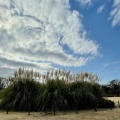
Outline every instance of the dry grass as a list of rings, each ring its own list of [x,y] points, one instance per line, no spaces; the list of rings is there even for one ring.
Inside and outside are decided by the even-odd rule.
[[[115,105],[118,106],[118,101],[120,104],[120,97],[108,97],[105,99],[108,99],[112,101],[114,101]]]
[[[117,107],[117,108],[111,110],[109,109],[101,109],[96,112],[93,110],[83,111],[79,111],[78,115],[77,113],[76,115],[75,112],[65,112],[67,113],[56,112],[58,113],[54,116],[53,114],[49,115],[45,115],[44,113],[35,112],[31,112],[31,115],[28,115],[28,113],[22,112],[9,112],[9,114],[5,114],[7,113],[4,111],[0,111],[0,120],[120,120],[120,108]],[[106,99],[114,100],[116,103],[119,99],[120,101],[120,96],[119,98],[117,97],[113,97],[111,98],[112,97]]]
[[[46,115],[35,112],[32,112],[31,115],[28,116],[27,113],[17,112],[11,112],[8,114],[7,114],[4,112],[0,112],[0,120],[120,120],[120,108],[116,108],[111,110],[110,109],[104,110],[100,110],[97,112],[90,110],[92,111],[79,111],[79,114],[75,114],[74,112],[70,112],[65,114],[66,113],[57,113],[57,115],[53,116],[55,115]]]

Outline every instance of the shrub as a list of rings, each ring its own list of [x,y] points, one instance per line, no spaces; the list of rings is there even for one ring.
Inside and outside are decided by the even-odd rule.
[[[112,101],[103,99],[100,85],[93,81],[99,77],[96,76],[92,81],[93,76],[88,74],[82,74],[85,80],[88,80],[90,77],[91,83],[90,81],[78,81],[83,79],[80,75],[76,76],[76,81],[74,76],[73,81],[69,81],[69,77],[72,78],[70,73],[69,72],[61,71],[55,72],[55,76],[54,74],[55,79],[51,79],[53,78],[48,75],[53,74],[52,72],[47,75],[49,76],[45,76],[42,78],[47,79],[43,81],[45,82],[39,83],[41,82],[37,82],[33,79],[41,78],[41,75],[36,72],[30,71],[26,71],[23,69],[19,69],[18,73],[17,71],[16,71],[13,78],[10,79],[10,85],[2,91],[2,95],[1,96],[2,100],[0,104],[0,108],[3,109],[19,111],[54,111],[54,115],[57,110],[63,111],[68,110],[74,110],[77,112],[78,110],[87,109],[93,109],[98,107],[101,108],[110,108],[114,107],[114,103]],[[65,78],[64,77],[67,79],[59,79],[59,75],[61,75],[66,75],[61,77]]]
[[[37,94],[38,89],[39,91],[39,84],[36,84],[38,83],[34,81],[30,81],[26,79],[24,79],[24,80],[16,82],[15,83],[11,85],[3,91],[3,95],[1,103],[1,107],[2,109],[6,109],[10,108],[8,109],[18,111],[23,111],[34,110],[36,96]]]
[[[38,103],[39,110],[45,111],[50,110],[50,111],[54,111],[54,115],[55,113],[55,111],[58,110],[65,110],[67,105],[66,95],[68,90],[67,91],[67,87],[64,81],[58,80],[51,80],[47,81],[46,85],[46,89],[40,94],[38,100],[37,98],[39,105]]]
[[[114,108],[115,107],[115,103],[112,101],[101,98],[101,99],[98,100],[98,108]]]

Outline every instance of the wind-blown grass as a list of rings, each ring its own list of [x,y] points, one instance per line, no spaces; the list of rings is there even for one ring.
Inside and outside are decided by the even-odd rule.
[[[77,114],[78,110],[86,109],[97,109],[97,107],[102,108],[110,108],[114,107],[114,103],[111,101],[103,99],[101,89],[98,83],[89,82],[85,81],[78,81],[78,80],[70,82],[63,79],[57,79],[59,78],[53,79],[46,79],[45,82],[39,83],[41,82],[36,82],[33,77],[33,73],[32,71],[30,75],[29,72],[24,72],[28,74],[24,76],[23,75],[22,71],[19,71],[19,74],[15,72],[15,77],[11,79],[12,83],[8,87],[3,90],[2,94],[2,100],[0,104],[0,108],[2,109],[18,111],[29,111],[27,112],[34,111],[53,111],[55,115],[56,110],[57,111],[62,111],[75,110]]]

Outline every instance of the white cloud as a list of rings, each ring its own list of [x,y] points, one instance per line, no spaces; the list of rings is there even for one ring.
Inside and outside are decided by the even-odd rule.
[[[80,5],[84,6],[85,5],[91,5],[92,4],[92,0],[75,0],[77,1],[81,4]]]
[[[98,54],[98,45],[94,41],[87,37],[87,33],[85,30],[81,20],[81,14],[76,10],[71,11],[70,8],[69,0],[7,0],[4,2],[0,2],[0,46],[1,44],[0,51],[0,64],[4,67],[10,68],[21,67],[26,65],[26,67],[34,68],[39,70],[42,69],[42,70],[53,69],[52,63],[65,66],[81,66],[86,65],[87,61],[93,57]],[[79,57],[74,57],[74,54],[78,56]],[[81,57],[85,55],[87,57]],[[1,61],[7,61],[5,63]],[[72,51],[68,53],[67,51]],[[67,49],[64,47],[67,46]],[[45,68],[42,67],[45,66]]]
[[[98,15],[99,14],[105,9],[105,5],[101,5],[97,10]]]
[[[113,8],[111,12],[110,11],[110,15],[108,19],[108,20],[112,20],[112,26],[120,25],[120,0],[114,0],[113,4]]]

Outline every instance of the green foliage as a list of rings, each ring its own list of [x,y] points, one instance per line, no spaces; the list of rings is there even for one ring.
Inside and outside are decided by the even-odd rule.
[[[73,100],[71,104],[71,106],[73,102],[74,104],[72,110],[76,105],[76,109],[75,107],[76,111],[78,109],[87,109],[94,108],[95,106],[95,102],[97,98],[93,93],[93,89],[94,85],[88,82],[79,82],[81,81],[77,82],[79,81],[71,83],[70,88],[70,93],[73,94]]]
[[[67,105],[66,95],[68,90],[67,91],[67,87],[64,81],[56,80],[50,80],[49,82],[48,80],[45,87],[47,88],[40,94],[42,95],[39,95],[39,99],[38,99],[37,103],[40,103],[38,104],[39,110],[45,111],[50,110],[51,112],[51,110],[55,112],[57,110],[65,110]]]
[[[37,92],[39,89],[39,84],[36,84],[38,83],[34,81],[30,81],[26,79],[22,80],[21,82],[21,80],[11,85],[3,91],[3,95],[1,103],[1,108],[5,109],[9,109],[8,108],[12,110],[19,111],[27,111],[29,109],[34,110],[35,99],[37,96],[36,97],[37,93]]]
[[[79,81],[71,83],[71,87],[69,87],[73,90],[77,88],[84,88],[84,90],[91,93],[96,97],[98,98],[99,96],[101,99],[102,95],[101,86],[99,84],[95,83],[94,84],[90,82],[82,81]]]
[[[0,92],[4,87],[4,83],[2,81],[3,78],[0,77]]]
[[[98,108],[111,108],[115,107],[115,105],[113,101],[107,100],[102,98],[98,100]]]
[[[105,94],[103,95],[106,96],[111,97],[116,96],[120,96],[120,80],[116,79],[111,81],[110,81],[108,85],[106,85],[102,86],[102,88]]]
[[[74,80],[73,81],[69,81],[70,76],[69,78],[70,73],[69,72],[65,72],[59,71],[55,72],[55,78],[57,79],[49,79],[50,77],[48,73],[48,75],[43,77],[45,79],[42,83],[34,81],[35,77],[36,79],[41,77],[41,75],[32,71],[26,71],[23,69],[19,69],[18,73],[16,70],[14,78],[10,78],[10,85],[2,91],[2,95],[1,96],[2,100],[0,104],[0,108],[3,109],[19,111],[53,111],[55,115],[56,110],[57,111],[74,110],[77,112],[78,110],[87,109],[94,109],[98,107],[101,108],[109,108],[114,107],[114,103],[110,101],[102,99],[102,95],[101,88],[99,84],[93,81],[98,80],[97,76],[94,77],[91,73],[90,75],[86,73],[84,74],[80,74],[85,76],[84,77],[87,81],[81,81],[79,80],[83,78],[78,75],[79,79],[75,77],[73,78]],[[66,79],[59,79],[59,77],[58,77],[62,72],[62,75],[66,75],[62,77]],[[90,78],[91,82],[87,80]],[[91,80],[93,78],[95,79]]]

